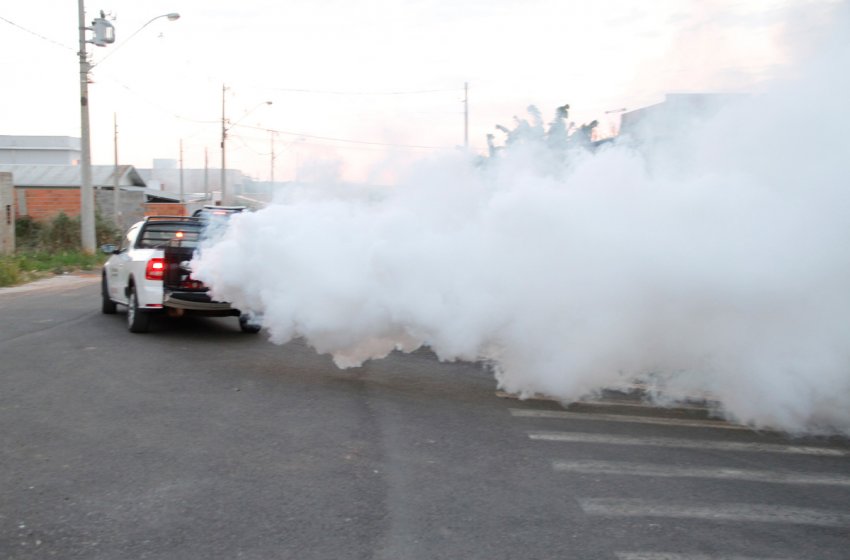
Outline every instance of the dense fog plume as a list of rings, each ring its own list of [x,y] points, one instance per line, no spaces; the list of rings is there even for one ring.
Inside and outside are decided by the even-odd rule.
[[[704,121],[693,120],[673,138],[646,147],[623,140],[592,152],[564,141],[560,110],[548,124],[535,110],[505,130],[514,134],[481,160],[458,154],[418,164],[396,188],[372,189],[309,186],[256,213],[235,216],[222,240],[204,249],[194,263],[196,273],[220,297],[261,314],[273,342],[282,343],[302,336],[319,352],[331,354],[339,367],[353,367],[397,349],[409,351],[426,344],[445,360],[483,360],[491,365],[501,388],[524,395],[544,393],[570,402],[604,388],[643,381],[662,399],[709,395],[729,418],[754,425],[803,432],[850,431],[850,123],[845,101],[850,98],[850,59],[845,38],[830,42],[829,56],[811,60],[793,82],[778,84],[771,92],[739,99]]]

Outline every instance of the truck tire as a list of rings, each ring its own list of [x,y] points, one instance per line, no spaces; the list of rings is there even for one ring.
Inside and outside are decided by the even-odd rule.
[[[108,294],[107,282],[105,272],[102,277],[102,314],[115,314],[117,306],[111,299]]]
[[[138,301],[135,286],[131,285],[128,291],[128,302],[127,321],[128,331],[135,333],[143,333],[149,331],[150,315],[144,312],[139,309]]]

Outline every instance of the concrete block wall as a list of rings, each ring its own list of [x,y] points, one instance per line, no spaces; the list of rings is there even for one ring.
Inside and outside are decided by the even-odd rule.
[[[122,190],[120,194],[119,208],[121,213],[120,220],[121,223],[117,224],[118,229],[123,230],[141,219],[145,216],[146,196],[141,191],[128,191]],[[108,221],[113,221],[115,215],[114,210],[115,200],[114,191],[97,189],[95,192],[95,200],[96,206],[104,219]]]

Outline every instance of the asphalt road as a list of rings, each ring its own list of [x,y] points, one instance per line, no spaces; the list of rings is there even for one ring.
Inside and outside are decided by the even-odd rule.
[[[115,559],[398,560],[465,559],[708,560],[727,559],[844,560],[850,558],[850,443],[840,438],[790,439],[780,434],[758,433],[705,418],[703,410],[658,411],[629,399],[563,408],[555,403],[498,398],[492,375],[476,364],[441,363],[428,351],[394,355],[344,372],[300,341],[277,347],[260,335],[241,334],[235,318],[157,321],[148,335],[128,334],[123,315],[100,315],[97,277],[59,279],[35,289],[0,290],[0,559]]]

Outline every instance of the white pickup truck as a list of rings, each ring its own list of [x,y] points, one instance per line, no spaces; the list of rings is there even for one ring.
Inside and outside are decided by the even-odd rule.
[[[101,249],[111,255],[103,267],[102,280],[102,313],[115,314],[118,305],[127,306],[127,328],[134,333],[148,332],[153,314],[165,314],[171,317],[178,317],[188,314],[215,316],[237,316],[242,332],[257,333],[261,327],[249,317],[227,303],[212,300],[208,294],[208,288],[192,277],[189,263],[195,250],[198,246],[208,222],[202,217],[157,216],[146,218],[130,227],[118,247],[107,245]]]

